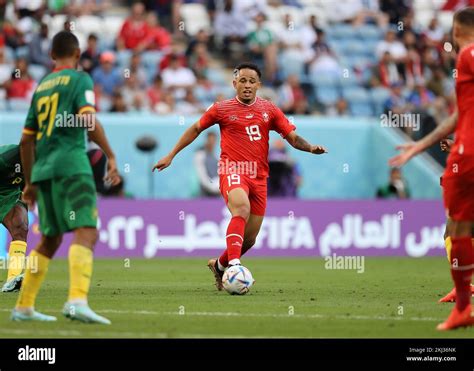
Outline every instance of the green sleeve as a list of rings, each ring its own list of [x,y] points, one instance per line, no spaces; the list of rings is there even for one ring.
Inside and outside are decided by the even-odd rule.
[[[79,113],[82,110],[92,111],[95,112],[95,101],[94,86],[92,78],[86,73],[82,73],[78,76],[78,80],[75,94],[74,103],[75,110]]]
[[[27,116],[26,121],[24,126],[25,132],[33,133],[38,131],[38,124],[35,106],[35,95],[33,95],[33,97],[31,101],[29,110]]]

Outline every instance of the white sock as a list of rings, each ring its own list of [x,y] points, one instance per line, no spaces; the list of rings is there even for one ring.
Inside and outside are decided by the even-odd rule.
[[[239,259],[231,259],[233,260],[229,261],[229,265],[240,265],[241,263]]]
[[[217,265],[218,269],[222,272],[224,271],[226,267],[224,267],[220,262],[218,258],[217,261]]]

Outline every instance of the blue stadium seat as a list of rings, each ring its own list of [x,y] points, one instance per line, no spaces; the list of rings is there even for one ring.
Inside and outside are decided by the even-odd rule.
[[[7,46],[5,46],[4,49],[5,59],[9,62],[13,62],[16,58],[15,54],[15,50]]]
[[[46,74],[47,73],[47,69],[44,66],[36,64],[31,64],[30,66],[29,64],[28,71],[29,73],[35,81],[39,82]]]
[[[164,54],[162,52],[156,51],[147,51],[142,54],[142,63],[145,68],[150,71],[150,70],[154,70],[155,72],[153,75],[155,74],[158,69],[159,64],[162,59]]]
[[[349,39],[354,38],[355,34],[355,29],[351,25],[345,24],[333,24],[332,26],[327,28],[327,32],[328,36],[329,37],[333,39]]]
[[[317,100],[321,103],[325,105],[330,105],[335,104],[338,99],[340,98],[340,94],[339,89],[335,87],[321,86],[319,87],[315,87],[315,93]]]
[[[361,87],[346,87],[342,89],[342,95],[347,101],[351,109],[351,113],[357,116],[373,116],[373,110],[371,98],[367,90]]]
[[[296,75],[300,78],[304,76],[304,63],[300,58],[296,58],[293,56],[283,53],[282,52],[279,59],[280,59],[279,63],[282,77],[280,78],[285,79],[290,75]]]
[[[382,39],[384,34],[383,30],[376,26],[374,25],[367,24],[363,25],[359,26],[361,27],[356,28],[356,34],[362,39],[366,41],[371,40],[378,40]]]
[[[229,83],[222,71],[217,69],[212,68],[208,68],[210,69],[207,69],[206,77],[212,82],[217,85],[224,86],[229,84]]]
[[[350,71],[348,75],[342,74],[340,77],[339,82],[340,86],[344,88],[347,87],[356,86],[360,85],[360,81],[359,80],[354,72]]]
[[[339,80],[336,75],[330,74],[314,74],[309,76],[312,84],[317,87],[324,87],[337,88],[339,85]]]
[[[7,104],[6,100],[2,99],[0,99],[0,111],[6,111],[8,107]]]
[[[19,111],[23,112],[28,111],[30,105],[30,101],[27,99],[20,99],[14,98],[8,100],[8,104],[9,110],[14,111]]]
[[[363,41],[357,40],[354,39],[344,44],[344,48],[343,50],[345,55],[356,57],[354,56],[365,56],[371,53],[372,52]]]
[[[390,91],[388,88],[382,87],[377,87],[372,89],[371,89],[370,93],[373,107],[374,107],[374,112],[377,116],[383,113],[384,109],[384,105],[387,100],[390,96]]]
[[[116,53],[116,62],[118,66],[124,68],[129,66],[131,57],[132,55],[132,51],[128,50],[121,50]]]
[[[24,58],[29,59],[29,47],[27,46],[21,46],[23,47],[19,47],[15,50],[16,58]]]

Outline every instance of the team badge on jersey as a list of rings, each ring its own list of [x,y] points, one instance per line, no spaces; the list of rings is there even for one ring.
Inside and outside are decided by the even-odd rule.
[[[264,112],[262,116],[263,116],[263,118],[264,122],[268,122],[269,118],[269,117],[268,113]]]

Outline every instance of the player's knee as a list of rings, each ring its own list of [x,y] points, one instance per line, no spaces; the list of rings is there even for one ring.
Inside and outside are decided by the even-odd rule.
[[[28,223],[23,221],[19,221],[18,223],[14,223],[10,228],[10,233],[11,235],[13,240],[27,241],[28,229]]]
[[[242,203],[237,205],[233,208],[233,212],[232,215],[235,216],[240,216],[247,220],[249,218],[250,214],[250,205],[249,205],[245,203]]]
[[[81,245],[88,247],[93,248],[98,239],[98,232],[96,228],[80,228],[75,231],[75,242]]]

